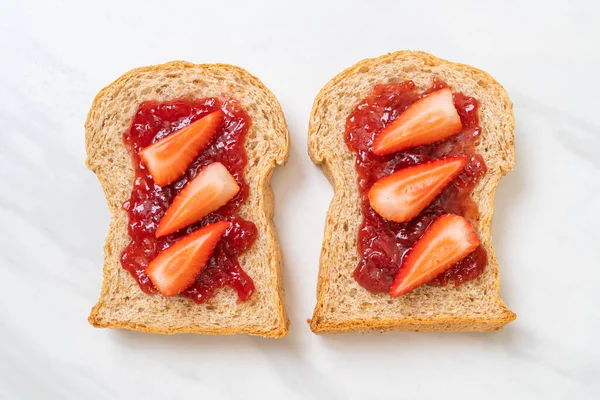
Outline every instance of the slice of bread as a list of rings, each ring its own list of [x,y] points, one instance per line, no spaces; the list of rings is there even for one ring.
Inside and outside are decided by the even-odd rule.
[[[103,188],[112,218],[105,245],[104,278],[100,298],[89,316],[89,322],[96,327],[123,328],[165,334],[181,333],[232,334],[241,333],[271,337],[282,337],[287,334],[289,323],[285,312],[282,279],[282,260],[273,220],[274,204],[269,181],[276,164],[283,165],[288,159],[289,137],[283,113],[275,96],[255,77],[239,67],[221,64],[196,65],[178,60],[161,65],[139,68],[128,72],[100,92],[95,98],[85,124],[86,136],[87,165],[97,176]],[[120,258],[121,252],[130,240],[127,229],[128,217],[121,204],[130,197],[134,173],[131,157],[122,141],[122,134],[128,130],[140,104],[148,100],[167,101],[177,98],[192,99],[222,96],[238,99],[252,119],[245,146],[248,162],[244,174],[250,189],[249,197],[239,210],[240,216],[255,223],[259,235],[251,249],[238,258],[241,266],[254,282],[256,291],[248,301],[237,305],[237,294],[230,288],[221,289],[209,302],[200,305],[180,296],[166,298],[158,294],[150,295],[143,293],[131,275],[121,267]]]
[[[422,52],[400,51],[376,58],[363,60],[338,75],[326,84],[315,99],[309,125],[309,153],[313,161],[321,167],[333,186],[335,193],[327,215],[317,291],[317,303],[310,326],[314,333],[328,333],[358,331],[495,331],[517,318],[499,298],[499,277],[498,266],[491,242],[491,224],[493,209],[494,192],[500,178],[512,169],[514,161],[514,120],[511,102],[504,88],[486,73],[466,65],[452,63]],[[456,288],[451,284],[444,287],[422,286],[404,296],[392,299],[388,293],[373,294],[362,287],[353,279],[353,272],[359,261],[357,246],[357,232],[362,220],[355,166],[355,154],[348,149],[344,140],[346,118],[360,101],[364,99],[376,84],[412,80],[421,91],[430,87],[434,76],[441,78],[454,90],[478,99],[480,124],[482,131],[475,150],[484,156],[488,171],[471,194],[480,211],[480,218],[475,227],[488,254],[488,264],[480,277]]]

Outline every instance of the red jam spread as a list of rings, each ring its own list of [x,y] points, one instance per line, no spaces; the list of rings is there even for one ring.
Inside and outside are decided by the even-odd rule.
[[[482,156],[475,153],[475,143],[480,133],[476,99],[458,93],[453,94],[454,102],[463,126],[462,132],[444,141],[382,156],[375,155],[370,149],[375,135],[407,108],[425,94],[447,87],[447,83],[435,78],[432,87],[420,94],[412,80],[399,83],[380,84],[374,87],[366,99],[362,101],[348,117],[346,122],[345,141],[350,150],[356,153],[356,166],[363,218],[358,235],[358,249],[361,259],[353,274],[359,284],[372,292],[388,292],[406,253],[436,218],[447,213],[462,215],[474,223],[479,217],[477,207],[470,195],[475,185],[487,169]],[[409,166],[452,155],[467,155],[467,162],[462,172],[432,203],[416,217],[408,222],[398,223],[384,219],[369,206],[368,191],[377,180],[398,170]],[[476,251],[428,283],[437,286],[452,282],[457,286],[480,275],[487,263],[487,254],[481,245]]]
[[[207,265],[202,271],[194,284],[181,293],[197,303],[205,302],[215,294],[216,289],[226,286],[233,288],[238,293],[238,301],[244,301],[250,298],[254,290],[253,280],[241,269],[237,257],[251,247],[258,235],[255,224],[241,218],[237,212],[238,208],[249,196],[249,188],[244,178],[244,169],[248,161],[244,147],[245,137],[251,123],[250,117],[234,99],[207,98],[193,101],[180,99],[164,103],[152,101],[141,103],[129,130],[123,134],[123,141],[131,154],[135,171],[135,177],[130,198],[123,205],[129,216],[128,230],[131,241],[120,256],[123,268],[130,272],[145,293],[155,293],[156,289],[146,274],[146,268],[158,253],[168,248],[178,239],[209,223],[225,220],[232,221],[232,227],[222,237]],[[156,239],[155,232],[159,222],[174,198],[189,180],[193,179],[201,168],[218,161],[222,163],[235,178],[240,188],[239,193],[227,204],[198,222],[176,233]],[[164,187],[157,186],[137,154],[143,148],[184,127],[210,113],[220,109],[224,112],[222,127],[212,142],[191,165],[180,179]]]

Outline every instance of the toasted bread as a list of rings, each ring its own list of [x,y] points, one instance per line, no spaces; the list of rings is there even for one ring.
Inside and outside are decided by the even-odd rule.
[[[514,162],[514,120],[511,102],[504,88],[486,73],[472,67],[443,60],[423,52],[401,51],[375,58],[363,60],[338,75],[325,85],[314,101],[309,127],[309,153],[313,161],[321,167],[334,188],[335,194],[328,211],[321,257],[317,293],[317,302],[310,325],[313,332],[318,333],[385,331],[495,331],[517,318],[499,298],[499,272],[491,241],[491,225],[495,189],[501,177],[512,169]],[[362,218],[355,166],[355,154],[349,150],[344,141],[345,120],[358,103],[365,98],[376,84],[412,80],[421,91],[429,88],[435,75],[446,82],[452,90],[478,99],[480,124],[482,132],[476,144],[476,151],[484,157],[488,170],[471,195],[479,208],[480,216],[475,228],[488,255],[488,265],[478,278],[457,287],[451,284],[443,287],[424,285],[401,297],[392,298],[386,293],[373,294],[359,285],[352,276],[359,261],[357,246],[357,234]]]
[[[221,64],[196,65],[179,60],[160,65],[135,69],[125,74],[100,92],[94,100],[85,124],[86,136],[87,165],[97,176],[103,188],[112,218],[105,245],[104,278],[100,298],[92,310],[89,321],[94,327],[121,328],[164,334],[182,333],[229,334],[241,333],[269,337],[281,337],[286,335],[289,323],[285,312],[282,279],[282,260],[273,222],[274,202],[269,180],[276,165],[283,165],[288,159],[289,137],[283,113],[275,96],[255,77],[239,67]],[[246,181],[250,188],[250,195],[238,211],[241,217],[254,222],[258,230],[258,237],[251,249],[239,257],[240,265],[253,280],[257,290],[248,301],[238,304],[236,292],[228,288],[221,290],[208,302],[199,305],[181,296],[165,298],[159,294],[149,295],[142,292],[133,277],[121,267],[120,258],[121,252],[130,240],[127,229],[128,217],[121,204],[130,197],[134,173],[131,157],[122,141],[122,134],[129,128],[140,103],[148,100],[167,101],[177,98],[191,99],[222,96],[231,97],[238,100],[253,120],[245,141],[248,163],[244,172]]]

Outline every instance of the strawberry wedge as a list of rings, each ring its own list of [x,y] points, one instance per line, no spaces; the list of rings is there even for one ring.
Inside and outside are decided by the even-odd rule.
[[[380,215],[385,218],[397,222],[405,222],[415,217],[430,204],[442,191],[462,170],[466,162],[466,158],[458,156],[436,160],[402,169],[377,181],[370,189],[368,195],[371,207]]]
[[[160,221],[156,233],[156,237],[164,236],[186,227],[191,224],[200,220],[212,212],[223,206],[239,192],[240,188],[235,179],[223,164],[219,162],[214,162],[201,170],[195,178],[188,183],[174,199],[172,203]]]
[[[165,296],[173,296],[180,293],[194,283],[198,276],[209,260],[217,244],[230,225],[227,220],[207,225],[180,239],[171,246],[159,254],[147,267],[146,272],[151,281],[161,294]]]
[[[437,276],[448,269],[475,250],[480,244],[479,238],[468,221],[463,217],[453,214],[445,214],[436,219],[428,228],[423,235],[408,252],[390,288],[390,296],[396,297],[406,294]]]
[[[412,104],[393,121],[375,136],[372,146],[373,154],[384,155],[423,145],[445,140],[461,131],[462,125],[459,115],[453,103],[453,97],[450,89],[446,88],[434,92]]]
[[[189,125],[142,149],[138,154],[145,165],[151,174],[155,183],[160,186],[165,186],[175,181],[183,175],[187,169],[207,145],[212,141],[222,124],[223,118],[222,111],[219,110],[209,114]]]

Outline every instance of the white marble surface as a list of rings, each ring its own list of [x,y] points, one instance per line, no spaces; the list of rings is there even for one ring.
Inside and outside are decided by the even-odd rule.
[[[596,399],[600,397],[600,155],[599,5],[597,1],[452,1],[391,1],[369,6],[355,1],[241,2],[159,1],[36,1],[0,0],[0,399],[143,399],[188,398],[235,399],[362,399],[373,398]],[[306,154],[306,129],[313,97],[329,78],[360,59],[403,48],[421,49],[487,70],[505,86],[515,103],[517,167],[498,186],[493,240],[502,268],[502,296],[519,318],[502,332],[493,334],[409,334],[313,336],[305,322],[312,312],[324,218],[333,190]],[[289,164],[275,172],[276,218],[284,253],[286,296],[291,323],[290,336],[279,341],[248,337],[159,336],[130,332],[93,329],[85,320],[100,291],[102,245],[110,220],[97,179],[85,167],[83,120],[96,92],[129,68],[172,60],[237,63],[261,78],[282,102],[293,140]]]

